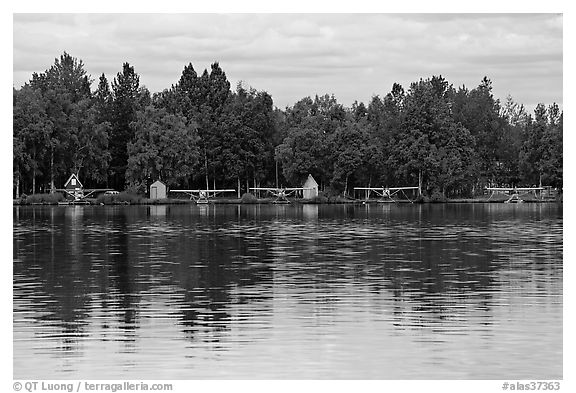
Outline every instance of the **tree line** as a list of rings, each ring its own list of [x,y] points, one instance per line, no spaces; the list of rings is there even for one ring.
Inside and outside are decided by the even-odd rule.
[[[145,194],[151,182],[160,179],[172,188],[236,188],[240,194],[255,186],[300,186],[310,172],[326,194],[351,195],[354,186],[422,186],[423,195],[450,197],[474,196],[488,185],[530,186],[545,185],[562,188],[562,147],[563,113],[556,104],[538,104],[532,115],[510,97],[502,103],[492,95],[492,82],[485,76],[476,88],[455,87],[440,75],[411,83],[407,90],[396,82],[385,96],[374,95],[369,103],[354,102],[350,108],[340,104],[333,95],[306,97],[283,110],[274,107],[272,98],[267,92],[245,87],[240,82],[233,91],[225,73],[216,61],[199,75],[191,63],[184,67],[180,79],[169,88],[153,94],[141,84],[134,67],[126,62],[110,83],[103,73],[94,92],[91,88],[93,80],[86,72],[82,61],[64,52],[47,71],[33,74],[28,83],[13,92],[13,186],[15,195],[45,192],[61,187],[71,173],[77,174],[85,184]]]

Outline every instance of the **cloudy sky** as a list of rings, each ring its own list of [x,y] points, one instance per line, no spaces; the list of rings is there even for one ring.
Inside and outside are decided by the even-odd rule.
[[[32,73],[45,71],[64,50],[82,60],[88,73],[96,80],[104,72],[110,81],[121,70],[123,62],[129,62],[140,76],[140,82],[154,92],[160,91],[177,82],[185,65],[191,62],[199,74],[217,60],[234,87],[238,81],[271,94],[277,107],[282,108],[292,105],[300,98],[317,94],[334,94],[341,104],[349,106],[356,100],[367,103],[373,95],[386,95],[395,81],[407,88],[411,82],[434,75],[442,75],[455,86],[476,87],[484,76],[492,79],[494,95],[504,101],[508,94],[531,109],[539,102],[562,104],[563,18],[558,14],[13,14],[13,85],[17,88],[30,79]]]

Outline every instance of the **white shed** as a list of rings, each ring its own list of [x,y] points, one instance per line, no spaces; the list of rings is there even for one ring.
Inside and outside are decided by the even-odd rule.
[[[162,182],[158,180],[157,181],[153,183],[150,187],[150,199],[163,199],[167,197],[167,189],[166,185]]]
[[[309,174],[308,177],[303,186],[304,190],[303,191],[303,198],[306,199],[312,199],[318,196],[318,184],[315,180],[311,174]]]

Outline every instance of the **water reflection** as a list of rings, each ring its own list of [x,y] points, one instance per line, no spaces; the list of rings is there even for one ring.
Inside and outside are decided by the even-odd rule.
[[[557,205],[375,205],[289,205],[90,207],[14,208],[14,372],[16,378],[164,377],[173,378],[441,378],[560,378],[562,366],[562,210]],[[521,348],[537,338],[544,349],[535,360]]]
[[[168,207],[165,205],[153,205],[148,207],[150,216],[155,217],[166,217]]]

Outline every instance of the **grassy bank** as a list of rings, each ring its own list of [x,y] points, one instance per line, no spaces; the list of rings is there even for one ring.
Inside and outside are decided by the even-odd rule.
[[[40,194],[24,195],[20,198],[14,200],[14,204],[22,205],[43,204],[49,205],[53,204],[55,205],[65,200],[64,196],[60,193],[42,193]]]
[[[87,204],[96,205],[185,205],[190,204],[195,205],[195,201],[182,198],[149,199],[139,195],[126,192],[122,192],[115,195],[101,195],[96,198],[86,198]],[[309,200],[297,199],[288,198],[292,204],[355,204],[378,203],[380,198],[364,199],[357,199],[345,198],[341,196],[326,196],[321,194],[317,197]],[[451,199],[443,198],[429,198],[423,197],[411,202],[419,203],[503,203],[510,197],[505,195],[495,195],[491,197],[485,196],[474,198],[455,198]],[[68,201],[60,192],[53,194],[35,194],[12,200],[14,205],[54,205]],[[249,193],[244,193],[240,199],[236,198],[210,198],[210,204],[273,204],[277,198],[257,198],[253,195]],[[562,196],[554,200],[541,201],[533,196],[528,195],[521,198],[527,203],[550,202],[562,203]],[[389,203],[412,203],[408,200],[396,200]]]

